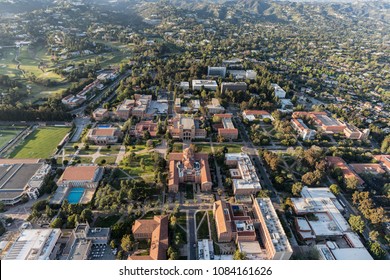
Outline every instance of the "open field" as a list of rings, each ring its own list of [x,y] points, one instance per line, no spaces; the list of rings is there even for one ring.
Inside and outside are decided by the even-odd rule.
[[[6,48],[2,50],[2,56],[0,56],[0,74],[7,75],[18,80],[26,86],[29,97],[23,100],[24,103],[34,102],[41,98],[46,98],[60,93],[67,88],[71,86],[71,83],[67,82],[63,77],[53,72],[54,66],[50,60],[50,56],[46,55],[45,51],[43,48],[36,50],[30,49],[26,46],[20,47],[20,52],[15,48]],[[59,85],[47,87],[43,85],[32,82],[27,79],[31,75],[35,76],[35,78],[43,81],[48,80],[55,82]],[[45,66],[44,70],[40,70],[39,66],[42,62]],[[18,63],[15,59],[18,52],[19,52],[17,59],[20,63],[20,68],[18,69]]]
[[[10,141],[24,128],[20,127],[0,127],[0,148],[7,144]]]
[[[144,153],[140,154],[137,154],[134,160],[131,161],[129,165],[121,165],[120,167],[130,175],[132,176],[141,177],[145,179],[145,181],[149,181],[143,177],[150,177],[155,178],[153,177],[154,171],[154,164],[153,160],[152,155],[151,153]],[[141,169],[140,162],[141,158],[143,159],[144,163],[145,169]]]
[[[10,158],[47,158],[51,156],[55,151],[57,146],[69,131],[71,129],[67,127],[42,127],[44,128],[39,128],[34,131],[18,146],[15,149],[11,154]]]

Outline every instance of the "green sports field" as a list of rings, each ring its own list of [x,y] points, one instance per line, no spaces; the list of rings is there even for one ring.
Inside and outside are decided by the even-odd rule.
[[[32,132],[11,154],[10,158],[47,158],[51,156],[55,151],[57,146],[69,131],[71,129],[68,127],[46,127],[42,128],[39,128]]]
[[[21,127],[0,127],[0,148],[1,148],[5,145],[17,135],[22,129]]]

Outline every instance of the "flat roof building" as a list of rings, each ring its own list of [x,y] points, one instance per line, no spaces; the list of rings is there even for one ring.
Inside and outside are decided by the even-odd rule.
[[[225,78],[226,74],[226,67],[212,67],[208,66],[208,76],[213,77],[220,77]]]
[[[247,84],[244,82],[222,82],[221,85],[221,92],[224,93],[227,91],[238,92],[236,91],[241,91],[245,92],[247,89]]]
[[[129,99],[125,99],[117,108],[115,113],[118,118],[122,120],[126,120],[130,117],[133,107],[134,109],[135,104],[135,100]]]
[[[20,234],[7,253],[4,260],[49,260],[56,243],[59,238],[61,234],[61,229],[24,229]]]
[[[318,242],[317,247],[323,259],[333,260],[336,259],[353,259],[358,258],[367,259],[372,259],[357,234],[352,231],[348,223],[340,212],[343,208],[334,195],[330,192],[329,188],[309,188],[305,186],[301,192],[302,198],[291,198],[293,205],[293,209],[296,214],[302,216],[295,219],[295,223],[297,227],[298,233],[304,240],[314,239]],[[308,213],[315,218],[307,218]]]
[[[262,110],[244,110],[242,114],[244,119],[246,119],[249,121],[253,121],[257,119],[262,120],[266,119],[270,119],[272,122],[274,119],[270,113],[266,111]]]
[[[110,115],[108,110],[103,108],[97,108],[93,113],[93,118],[97,121],[101,121],[109,118]]]
[[[206,106],[210,114],[215,114],[222,113],[226,110],[225,109],[222,105],[221,107],[220,101],[216,98],[212,98],[211,102],[210,104]]]
[[[225,161],[228,166],[234,166],[239,173],[236,178],[241,177],[238,179],[233,179],[233,191],[235,195],[243,195],[254,194],[261,190],[261,185],[254,166],[251,161],[250,157],[244,153],[226,153],[225,156]]]
[[[293,252],[292,248],[290,244],[274,208],[271,199],[267,198],[254,198],[253,204],[254,214],[259,224],[261,238],[266,250],[267,258],[273,260],[289,260]]]
[[[37,159],[35,161],[19,159],[12,160],[4,159],[0,159],[0,201],[6,205],[13,205],[21,201],[23,196],[26,195],[31,199],[37,199],[39,195],[39,191],[43,184],[44,180],[51,170],[51,166],[45,163],[39,163]]]
[[[214,80],[192,80],[192,89],[195,90],[202,90],[202,88],[214,91],[216,91],[216,90],[218,86],[217,82]]]
[[[286,93],[278,84],[272,83],[271,82],[271,85],[274,89],[274,95],[279,98],[284,98],[286,97]]]

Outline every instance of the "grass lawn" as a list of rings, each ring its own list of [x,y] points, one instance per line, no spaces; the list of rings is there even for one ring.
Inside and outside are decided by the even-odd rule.
[[[35,130],[18,146],[15,149],[11,154],[11,158],[47,158],[51,156],[55,151],[57,146],[69,131],[71,129],[68,127],[43,127]]]
[[[80,159],[80,163],[83,164],[88,164],[92,163],[92,158],[90,157],[80,157],[76,156],[75,158],[75,162],[78,162]]]
[[[179,153],[183,152],[183,143],[174,143],[173,146],[172,152],[181,152]]]
[[[208,239],[209,237],[209,232],[208,228],[207,217],[205,217],[205,218],[202,223],[201,223],[199,228],[197,232],[198,239]],[[197,227],[199,226],[197,223]]]
[[[111,146],[110,150],[109,148],[108,150],[106,146],[103,146],[100,151],[100,153],[105,154],[118,154],[121,146],[119,145],[114,145],[116,146]]]
[[[95,163],[103,165],[110,165],[115,164],[116,160],[117,157],[115,156],[100,156],[102,157],[98,157],[95,161]],[[101,161],[104,160],[106,161],[105,164],[101,164]]]
[[[116,223],[120,218],[120,215],[113,215],[109,216],[103,217],[100,216],[97,218],[94,224],[95,227],[110,227]]]
[[[11,140],[24,128],[20,127],[0,127],[0,148],[7,144],[10,140]]]
[[[96,146],[89,146],[89,148],[87,151],[84,146],[83,148],[82,148],[79,153],[81,155],[91,155],[96,153],[98,149],[98,147]]]
[[[243,150],[240,149],[244,146],[241,144],[214,144],[214,146],[215,152],[218,148],[223,147],[227,147],[228,151],[228,153],[239,153]]]
[[[127,165],[122,165],[121,168],[127,172],[132,176],[136,176],[140,177],[153,175],[154,173],[154,162],[152,157],[152,153],[141,153],[143,154],[138,154],[136,155],[134,160],[129,163],[131,164]],[[144,171],[140,166],[140,162],[141,158],[142,158],[144,162],[145,167]]]
[[[211,146],[208,144],[195,144],[196,146],[197,151],[201,153],[211,153]]]
[[[179,212],[178,215],[177,219],[177,223],[186,228],[187,224],[187,214],[183,212]]]
[[[205,211],[200,211],[196,213],[196,218],[195,216],[196,220],[196,226],[198,227],[200,222],[202,219],[205,213]]]
[[[146,149],[146,145],[130,145],[132,146],[128,146],[126,147],[126,151],[131,152],[138,152],[143,150]]]

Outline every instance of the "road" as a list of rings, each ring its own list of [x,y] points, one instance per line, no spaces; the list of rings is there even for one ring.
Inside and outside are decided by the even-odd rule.
[[[196,247],[194,247],[194,243],[195,245],[197,240],[196,236],[195,219],[196,218],[194,218],[196,210],[194,209],[189,209],[185,212],[187,212],[187,231],[188,239],[187,237],[188,247],[188,259],[191,260],[195,260],[196,258]]]
[[[271,191],[271,198],[274,203],[281,203],[280,199],[274,187],[264,166],[264,164],[258,153],[258,148],[254,146],[248,135],[244,126],[241,121],[239,117],[234,117],[234,120],[239,129],[240,135],[244,141],[245,145],[242,150],[247,153],[251,157],[255,164],[257,168],[256,168],[260,181],[262,187]]]
[[[115,94],[115,90],[119,85],[120,82],[124,79],[130,76],[132,72],[130,69],[123,74],[118,77],[112,84],[105,89],[98,95],[97,95],[81,107],[80,107],[69,112],[73,115],[83,114],[88,105],[96,103],[103,103],[108,100],[112,99],[112,98]],[[109,96],[102,102],[101,101],[102,98],[106,96],[109,92],[114,92]]]

